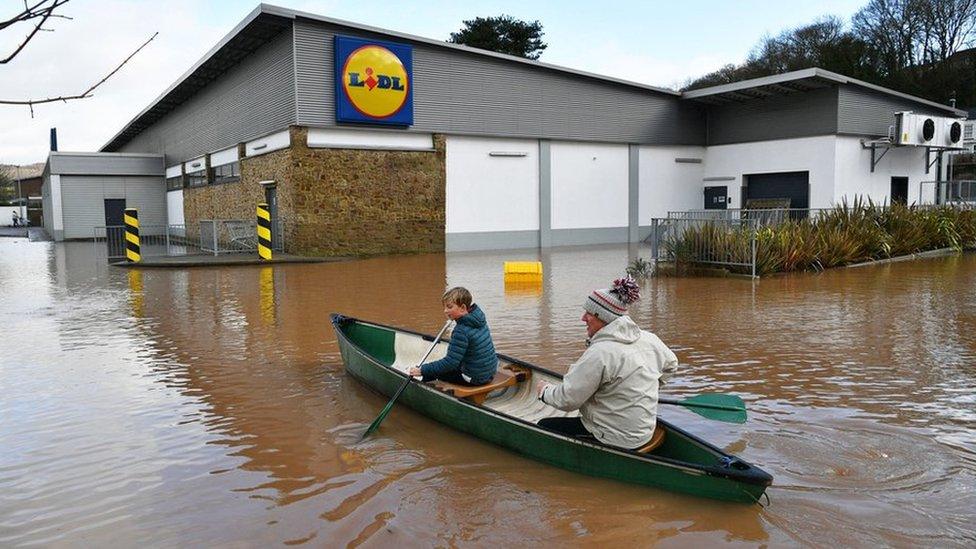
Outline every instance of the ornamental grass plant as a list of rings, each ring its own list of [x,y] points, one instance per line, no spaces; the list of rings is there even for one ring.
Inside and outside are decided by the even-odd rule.
[[[865,200],[857,199],[808,218],[787,220],[756,229],[756,273],[760,275],[801,271],[813,271],[945,248],[960,249],[976,249],[976,210],[966,207],[942,206],[921,207],[900,205],[884,206]],[[752,230],[746,226],[731,227],[724,223],[704,222],[689,225],[664,244],[677,266],[746,263],[751,262]],[[750,267],[729,265],[727,269],[739,273],[750,273]]]

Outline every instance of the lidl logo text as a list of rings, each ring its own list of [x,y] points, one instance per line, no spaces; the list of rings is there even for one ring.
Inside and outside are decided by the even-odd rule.
[[[392,126],[409,126],[413,124],[413,109],[412,50],[410,45],[341,36],[335,36],[335,91],[336,121],[342,123],[376,124]]]

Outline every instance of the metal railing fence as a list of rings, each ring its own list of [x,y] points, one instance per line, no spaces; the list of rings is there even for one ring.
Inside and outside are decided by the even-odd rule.
[[[707,221],[731,221],[748,220],[755,221],[758,226],[774,226],[788,220],[797,220],[815,218],[822,213],[834,210],[834,208],[791,208],[747,209],[708,209],[681,211],[671,211],[667,212],[667,218],[692,219]]]
[[[143,257],[153,257],[191,255],[200,252],[196,242],[187,236],[186,225],[140,225],[140,252]],[[125,259],[125,225],[118,226],[99,226],[93,227],[93,245],[96,253],[103,249],[109,261]]]
[[[257,220],[223,219],[200,220],[198,230],[199,247],[205,252],[215,255],[229,253],[245,253],[257,251]],[[279,252],[284,252],[286,248],[285,219],[276,219],[272,225],[272,250]]]
[[[952,180],[950,181],[929,181],[920,183],[918,204],[929,205],[947,205],[970,206],[976,205],[976,180]]]
[[[694,215],[680,216],[675,212],[669,212],[669,217],[652,219],[650,235],[644,240],[651,244],[651,256],[656,264],[663,261],[672,263],[676,266],[697,264],[731,267],[756,276],[756,255],[757,251],[756,236],[761,221],[751,218],[704,218]]]
[[[256,253],[257,249],[256,220],[217,219],[219,220],[201,220],[198,224],[184,225],[139,225],[141,257],[152,257],[183,256],[194,255],[215,255],[233,253]],[[125,226],[97,226],[93,228],[93,245],[96,255],[104,254],[109,262],[125,260]],[[285,221],[277,220],[273,227],[272,234],[273,249],[278,252],[285,252]]]

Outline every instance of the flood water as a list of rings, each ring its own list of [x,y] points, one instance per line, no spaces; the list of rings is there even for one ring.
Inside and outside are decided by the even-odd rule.
[[[466,285],[487,313],[498,350],[561,372],[583,351],[582,299],[618,275],[638,250],[606,246],[535,251],[388,257],[338,263],[173,270],[128,270],[106,266],[93,256],[91,243],[52,244],[0,238],[0,546],[384,546],[622,545],[627,546],[970,546],[976,545],[976,254],[768,279],[658,279],[647,282],[631,315],[676,350],[682,369],[663,394],[677,399],[705,391],[733,392],[746,400],[750,420],[743,426],[709,421],[674,406],[661,406],[661,416],[772,473],[769,507],[719,502],[574,474],[526,459],[397,407],[374,436],[359,444],[358,437],[387,401],[345,374],[327,315],[332,311],[434,334],[444,324],[439,298],[446,286]],[[545,262],[545,283],[539,287],[504,287],[501,261],[536,259]]]

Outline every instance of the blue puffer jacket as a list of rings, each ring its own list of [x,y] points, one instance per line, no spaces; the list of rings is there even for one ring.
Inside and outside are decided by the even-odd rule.
[[[484,313],[476,304],[472,304],[467,314],[459,318],[452,334],[446,356],[439,360],[422,365],[421,370],[425,380],[431,379],[440,374],[458,369],[470,378],[474,384],[485,384],[493,378],[497,370],[498,362],[488,325]]]

